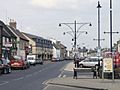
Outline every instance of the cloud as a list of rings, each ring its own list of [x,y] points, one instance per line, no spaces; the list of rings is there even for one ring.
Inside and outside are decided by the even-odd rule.
[[[88,8],[90,4],[91,5],[92,5],[98,2],[99,1],[93,0],[31,0],[30,4],[31,2],[31,5],[38,7],[40,7],[50,9],[73,9],[74,10],[82,8],[86,8],[86,4]],[[107,0],[99,0],[100,2],[104,2],[104,3],[109,1]]]
[[[37,6],[43,7],[46,8],[52,8],[56,6],[57,0],[32,0],[31,3],[32,5]]]
[[[34,6],[45,8],[46,8],[50,9],[48,8],[61,9],[76,9],[80,7],[81,5],[82,7],[82,3],[85,1],[83,0],[31,0],[31,2],[30,3]],[[88,1],[89,1],[90,0],[88,0]]]

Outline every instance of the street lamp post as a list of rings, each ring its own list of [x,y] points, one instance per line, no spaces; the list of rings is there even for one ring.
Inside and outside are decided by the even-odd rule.
[[[104,40],[106,39],[101,39],[100,34],[100,10],[101,6],[99,0],[98,2],[98,7],[97,5],[98,11],[98,39],[94,39],[92,40],[97,40],[98,42],[98,57],[99,57],[101,53],[100,54],[101,50],[101,46],[100,44],[101,42],[99,41]]]
[[[98,7],[97,5],[98,11],[98,39],[94,39],[92,40],[97,40],[98,42],[97,55],[98,53],[97,57],[98,55],[98,59],[99,59],[99,58],[101,55],[101,44],[100,46],[101,40],[105,40],[106,39],[101,39],[100,34],[100,10],[101,6],[99,0],[98,2]],[[99,64],[100,64],[100,61],[98,60],[98,64]],[[100,65],[97,67],[99,68],[100,66]]]
[[[117,33],[118,34],[120,32],[113,32],[112,27],[113,29],[112,18],[112,0],[110,0],[110,32],[103,32],[105,33],[109,33],[110,35],[110,45],[111,57],[113,61],[113,54],[112,56],[113,51],[112,46],[113,35],[111,34]],[[113,66],[112,69],[113,67],[112,78],[113,82],[114,80],[114,64],[112,66]],[[114,63],[114,61],[112,62]]]
[[[67,33],[71,35],[72,36],[73,36],[72,42],[74,39],[74,60],[76,60],[76,47],[77,41],[77,37],[79,37],[79,33],[78,35],[76,34],[81,32],[79,31],[84,25],[89,24],[89,26],[93,26],[92,25],[91,23],[77,23],[75,19],[74,23],[60,23],[59,26],[61,26],[63,24],[70,28],[72,32],[73,33],[67,32]],[[74,25],[74,29],[70,26],[71,24]],[[80,26],[77,30],[77,24],[81,25]],[[84,32],[86,32],[87,35],[87,32],[85,31]],[[75,66],[76,68],[76,63]],[[65,32],[64,33],[65,35]],[[83,31],[82,31],[82,32],[83,32]]]
[[[98,76],[99,75],[100,63],[101,50],[101,46],[100,43],[101,45],[101,40],[105,40],[106,39],[101,39],[100,34],[101,34],[100,31],[100,12],[101,6],[99,0],[98,3],[98,7],[97,5],[98,11],[98,39],[94,39],[92,40],[97,40],[98,42],[97,54],[98,60],[98,70],[97,68],[98,72]],[[103,77],[103,74],[102,75]]]
[[[2,33],[3,27],[4,26],[0,25],[0,58],[2,58]]]
[[[85,32],[87,35],[87,33],[88,32],[84,31],[79,31],[84,25],[89,24],[89,26],[93,26],[92,25],[91,23],[77,23],[75,19],[74,23],[60,23],[59,26],[61,26],[63,24],[70,28],[71,30],[71,32],[66,32],[67,33],[69,34],[73,37],[72,42],[74,39],[74,49],[76,52],[77,39],[77,37],[80,35],[78,34],[77,36],[77,33],[81,33],[79,32],[84,33]],[[69,25],[74,24],[74,29]],[[81,25],[80,26],[77,30],[77,24]],[[64,35],[65,33],[65,32],[63,33]]]

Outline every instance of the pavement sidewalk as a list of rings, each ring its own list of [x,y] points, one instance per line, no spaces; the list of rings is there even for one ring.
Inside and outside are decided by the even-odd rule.
[[[64,86],[74,87],[78,88],[82,88],[96,90],[120,90],[120,80],[118,79],[114,80],[114,83],[112,80],[108,79],[103,79],[105,80],[99,79],[94,79],[90,77],[86,78],[83,78],[73,79],[73,77],[63,77],[61,78],[55,78],[51,80],[48,81],[47,84],[57,85]],[[69,63],[64,70],[72,71],[73,69],[73,65],[72,64],[74,63]]]

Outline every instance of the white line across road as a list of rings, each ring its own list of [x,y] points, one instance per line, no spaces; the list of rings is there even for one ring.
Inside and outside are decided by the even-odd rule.
[[[43,90],[47,90],[49,86],[48,84]]]
[[[60,77],[58,78],[62,77],[62,74],[65,72],[63,71],[62,70],[58,77]]]

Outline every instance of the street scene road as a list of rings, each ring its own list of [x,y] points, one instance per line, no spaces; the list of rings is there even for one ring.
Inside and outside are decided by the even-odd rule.
[[[63,62],[57,62],[53,63],[49,62],[45,62],[44,65],[41,65],[31,66],[30,69],[26,70],[28,69],[24,70],[13,70],[11,74],[1,75],[0,78],[0,90],[17,90],[15,89],[20,90],[41,90],[45,87],[44,82],[49,79],[53,78],[58,77],[61,72],[62,68],[69,62],[65,61]]]
[[[27,90],[25,89],[34,90],[67,90],[65,89],[74,90],[87,90],[89,89],[78,88],[69,86],[59,85],[51,85],[53,84],[49,85],[47,83],[48,81],[54,78],[59,78],[72,77],[73,75],[73,68],[74,66],[73,61],[68,61],[54,62],[46,61],[45,60],[44,65],[39,65],[39,64],[35,66],[31,66],[29,69],[23,70],[13,70],[11,74],[1,75],[0,78],[0,90]],[[83,71],[79,74],[80,78],[92,78],[92,74],[90,70],[90,72],[88,72]]]
[[[120,37],[119,32],[120,24],[119,20],[120,16],[120,0],[98,0],[100,1],[92,0],[1,0],[0,7],[0,90],[120,90]],[[115,34],[117,36],[112,36]]]
[[[49,82],[50,80],[51,82],[51,79],[49,80],[48,81],[46,84],[47,86],[42,90],[91,90],[91,89],[79,87],[70,85],[62,84],[53,83],[49,84]],[[64,79],[68,77],[73,77],[73,73],[74,75],[73,70],[73,69],[75,66],[73,62],[74,61],[67,63],[65,68],[64,66],[64,68],[58,77],[55,78],[63,78]],[[81,70],[78,74],[78,79],[83,79],[83,80],[87,78],[92,79],[93,77],[93,73],[91,72],[91,68],[81,68]]]

